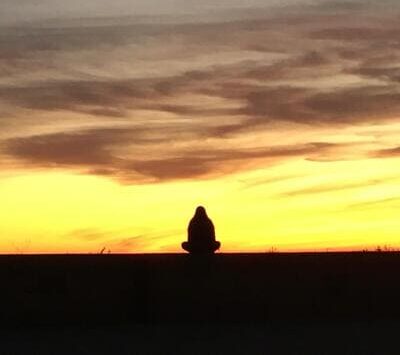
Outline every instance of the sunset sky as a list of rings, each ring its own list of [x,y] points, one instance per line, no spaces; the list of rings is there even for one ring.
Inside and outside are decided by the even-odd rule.
[[[378,245],[400,246],[400,2],[396,0],[307,1],[303,0],[87,0],[0,0],[0,253],[96,253],[103,249],[113,252],[180,252],[180,242],[185,241],[187,225],[197,205],[204,205],[213,221],[224,252],[297,251],[374,249]]]

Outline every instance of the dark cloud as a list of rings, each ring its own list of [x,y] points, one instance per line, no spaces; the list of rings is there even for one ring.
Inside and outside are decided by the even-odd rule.
[[[324,68],[334,70],[333,65],[335,62],[333,58],[316,51],[311,51],[301,55],[292,57],[288,59],[282,60],[270,65],[256,65],[243,74],[243,79],[254,79],[267,82],[279,80],[292,79],[297,79],[300,77],[314,77],[321,76],[321,72]]]
[[[393,158],[400,157],[400,147],[394,147],[396,148],[385,149],[379,150],[373,153],[374,158],[375,157],[382,158]]]
[[[331,1],[323,2],[320,4],[315,4],[314,6],[321,10],[323,10],[329,13],[333,12],[342,11],[346,13],[350,11],[356,11],[364,10],[371,7],[371,3],[367,3],[365,0],[363,1]]]
[[[248,116],[257,118],[258,121],[271,120],[297,121],[312,120],[312,112],[307,112],[306,108],[303,106],[303,102],[307,96],[312,94],[313,90],[302,88],[296,88],[288,86],[280,86],[276,87],[255,89],[246,96],[247,106],[244,111]]]
[[[42,135],[11,139],[5,142],[5,152],[17,158],[23,159],[31,164],[35,164],[47,166],[100,166],[108,164],[115,159],[109,150],[113,145],[117,145],[134,139],[135,130],[117,129],[98,129],[88,131],[69,133],[61,133]]]
[[[205,177],[219,175],[224,173],[238,171],[258,160],[264,160],[266,164],[271,164],[277,159],[296,157],[302,157],[322,154],[327,147],[331,147],[331,144],[312,143],[298,146],[281,146],[253,149],[198,149],[183,150],[173,155],[161,157],[163,152],[158,152],[159,158],[154,158],[150,155],[136,153],[140,150],[133,147],[128,155],[121,156],[118,149],[124,146],[137,144],[139,146],[154,143],[154,138],[145,139],[146,133],[133,129],[97,129],[86,131],[43,135],[11,139],[5,142],[3,150],[6,154],[24,162],[25,167],[38,168],[61,167],[75,169],[87,173],[112,177],[124,182],[129,183],[144,181],[159,181]]]
[[[16,107],[31,109],[50,111],[55,110],[65,110],[86,113],[103,116],[111,114],[111,117],[116,117],[124,116],[125,110],[134,105],[135,100],[142,100],[149,97],[154,97],[150,91],[151,87],[143,87],[140,80],[135,81],[125,80],[116,81],[78,80],[54,81],[41,82],[21,87],[0,87],[0,100]]]
[[[0,36],[0,46],[8,50],[6,53],[1,53],[0,58],[12,58],[11,54],[14,54],[16,58],[26,57],[33,54],[42,52],[47,55],[62,51],[95,50],[102,46],[109,49],[131,44],[143,44],[143,39],[155,37],[164,36],[176,30],[174,25],[158,24],[135,24],[136,20],[134,17],[129,21],[123,18],[115,18],[110,21],[106,19],[102,22],[91,24],[89,19],[78,21],[73,25],[61,22],[48,26],[40,24],[35,26],[28,25],[17,27],[3,27]]]
[[[350,123],[365,122],[372,122],[378,119],[390,118],[400,114],[400,94],[394,87],[382,86],[362,86],[348,89],[338,90],[331,92],[318,94],[306,99],[304,103],[307,108],[311,109],[314,114],[319,115],[320,120],[324,120],[334,123],[346,122]]]
[[[321,149],[318,145],[312,144],[301,146],[265,148],[258,149],[238,150],[231,149],[199,150],[191,151],[180,157],[165,159],[153,160],[149,160],[141,162],[135,162],[133,165],[136,171],[142,174],[154,177],[160,180],[166,180],[178,178],[194,178],[202,176],[216,176],[241,170],[258,159],[267,160],[271,161],[266,165],[271,165],[276,158],[280,158],[301,157],[310,154],[319,153]]]
[[[240,125],[217,128],[220,132],[230,134],[248,130],[261,129],[273,123],[290,122],[312,125],[336,126],[366,123],[383,123],[388,120],[392,120],[400,114],[400,94],[395,86],[380,86],[355,86],[348,88],[322,91],[314,88],[283,86],[262,87],[250,89],[242,98],[246,106],[236,111],[246,117]],[[230,94],[224,91],[222,95],[228,98]]]
[[[186,23],[161,23],[157,17],[148,23],[141,22],[135,17],[117,17],[112,19],[106,18],[100,19],[92,25],[90,17],[73,23],[61,21],[48,26],[42,24],[36,25],[13,26],[3,27],[0,33],[0,59],[10,66],[24,64],[29,67],[36,62],[32,60],[32,56],[42,61],[43,67],[53,65],[52,60],[56,54],[70,54],[79,55],[79,51],[93,51],[102,53],[106,56],[113,50],[123,48],[130,45],[142,50],[144,55],[143,49],[153,48],[164,45],[167,50],[177,43],[191,48],[192,52],[172,52],[168,55],[177,58],[185,58],[197,53],[201,53],[224,48],[236,48],[240,45],[237,40],[237,35],[246,36],[252,45],[255,41],[245,32],[249,31],[264,32],[277,25],[264,20],[248,19],[207,23],[194,23],[190,20]],[[17,61],[22,59],[30,59],[31,63]],[[159,58],[148,58],[154,60]],[[207,44],[208,48],[203,48]]]
[[[210,80],[190,79],[190,72],[182,76],[166,79],[132,80],[108,82],[90,81],[64,81],[26,87],[0,88],[0,96],[2,101],[20,108],[50,111],[65,110],[107,118],[127,117],[129,110],[144,110],[165,112],[184,117],[200,118],[200,123],[208,117],[229,116],[241,116],[243,120],[243,127],[227,123],[227,128],[219,127],[218,130],[232,132],[236,129],[244,129],[273,121],[287,121],[311,124],[327,124],[331,125],[346,123],[373,122],[377,119],[394,117],[400,113],[400,95],[396,85],[364,85],[341,89],[320,91],[316,88],[282,85],[263,86],[252,84],[236,85],[223,77],[220,79],[211,72],[204,72],[203,76],[209,75]],[[178,100],[182,93],[197,95],[205,95],[237,101],[241,105],[235,108],[225,107],[209,108],[195,101],[187,103],[177,104],[168,103],[168,100]],[[175,92],[171,93],[167,87],[175,87]],[[393,80],[398,71],[392,71]],[[376,78],[383,76],[381,72],[376,74]],[[187,80],[182,82],[182,77]]]
[[[351,73],[356,74],[369,78],[398,83],[400,83],[400,67],[374,67],[365,65],[360,67],[361,68],[356,68],[350,71]],[[389,66],[394,64],[388,63]]]
[[[311,35],[311,38],[318,39],[322,39],[357,42],[367,42],[379,40],[383,40],[398,43],[398,39],[400,34],[400,29],[395,28],[391,28],[387,29],[379,27],[355,27],[349,26],[349,27],[325,29],[313,32]]]

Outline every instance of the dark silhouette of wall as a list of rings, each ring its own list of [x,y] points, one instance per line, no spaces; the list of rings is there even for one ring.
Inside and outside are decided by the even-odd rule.
[[[179,254],[141,255],[110,255],[0,256],[0,278],[2,282],[0,320],[3,325],[36,323],[142,322],[146,323],[192,321],[197,322],[236,322],[245,321],[264,322],[269,320],[306,319],[400,319],[400,291],[398,277],[400,266],[400,253],[353,253],[285,254],[266,254],[220,254],[202,257]]]

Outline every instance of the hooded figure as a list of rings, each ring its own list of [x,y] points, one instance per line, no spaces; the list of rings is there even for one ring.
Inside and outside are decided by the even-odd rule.
[[[196,209],[195,214],[191,220],[188,227],[188,241],[183,243],[182,244],[182,248],[190,253],[194,254],[207,253],[213,253],[220,248],[220,242],[215,241],[215,229],[212,221],[208,217],[205,208],[199,205]]]

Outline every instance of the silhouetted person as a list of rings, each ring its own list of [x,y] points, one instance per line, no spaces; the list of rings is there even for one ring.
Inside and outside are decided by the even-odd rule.
[[[191,220],[188,227],[188,241],[182,243],[182,248],[192,254],[209,254],[213,253],[220,248],[221,243],[215,240],[215,229],[212,221],[208,217],[205,208],[199,205],[196,209],[195,214]]]

